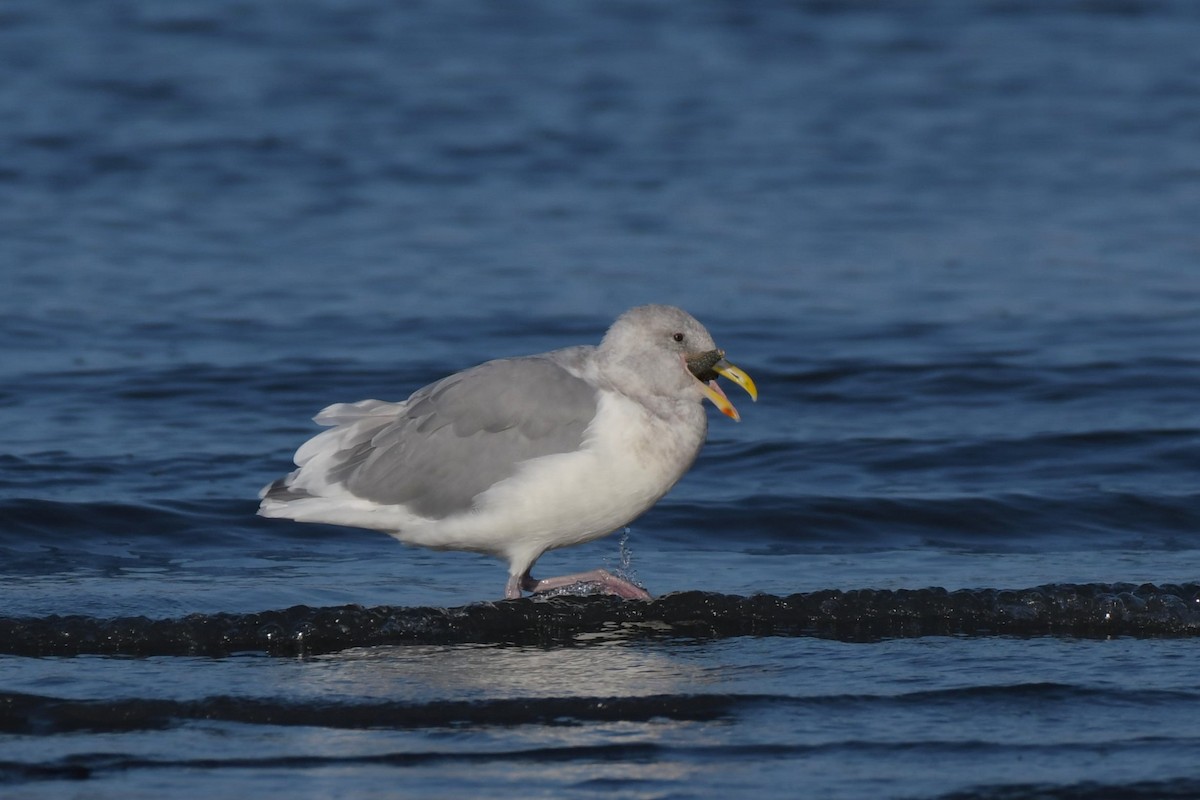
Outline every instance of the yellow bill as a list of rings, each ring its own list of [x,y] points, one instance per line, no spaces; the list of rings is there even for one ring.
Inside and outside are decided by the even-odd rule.
[[[724,359],[722,351],[715,351],[709,356],[688,360],[689,369],[697,379],[706,397],[725,415],[736,421],[740,421],[740,415],[718,384],[715,378],[706,380],[711,375],[718,375],[727,378],[740,386],[756,401],[758,394],[756,385],[747,373]],[[711,355],[718,356],[714,364]]]

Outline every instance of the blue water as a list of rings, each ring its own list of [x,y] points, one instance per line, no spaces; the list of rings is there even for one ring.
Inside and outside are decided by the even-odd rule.
[[[645,301],[679,304],[696,315],[761,388],[760,403],[739,402],[741,424],[712,415],[709,444],[684,482],[631,528],[631,570],[655,595],[694,588],[741,595],[863,588],[1019,588],[1059,582],[1187,582],[1200,574],[1200,233],[1200,7],[1188,2],[1082,0],[898,3],[439,3],[9,2],[0,22],[0,599],[6,616],[163,617],[339,604],[457,606],[501,596],[504,566],[477,555],[407,550],[381,534],[255,518],[257,489],[283,473],[324,405],[370,397],[397,400],[443,374],[492,358],[596,341],[618,312]],[[853,643],[802,637],[643,640],[612,631],[562,646],[457,645],[366,648],[311,657],[0,657],[0,693],[96,704],[143,700],[195,704],[156,727],[0,728],[0,792],[13,797],[407,796],[664,797],[1200,797],[1200,703],[1192,639],[936,637]],[[628,719],[546,714],[518,722],[380,724],[440,701],[587,699],[662,697],[683,710]],[[233,721],[207,712],[219,699],[316,713],[318,725]],[[614,537],[544,557],[546,574],[621,564]]]

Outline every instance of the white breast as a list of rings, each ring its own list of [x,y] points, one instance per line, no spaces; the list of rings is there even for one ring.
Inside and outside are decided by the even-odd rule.
[[[513,476],[479,495],[476,510],[417,530],[409,529],[393,535],[407,542],[428,546],[489,552],[515,563],[535,559],[544,551],[593,540],[629,523],[659,500],[689,469],[703,443],[706,430],[705,410],[694,402],[680,403],[686,418],[669,424],[643,406],[615,393],[603,393],[596,416],[579,451],[543,457],[528,462]]]

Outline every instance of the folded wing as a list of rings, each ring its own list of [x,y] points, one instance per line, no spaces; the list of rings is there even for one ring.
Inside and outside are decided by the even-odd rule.
[[[409,512],[428,519],[439,519],[472,509],[474,498],[498,482],[514,475],[522,463],[538,457],[577,450],[597,410],[596,388],[567,370],[551,356],[493,360],[417,390],[405,403],[389,403],[373,400],[330,406],[315,418],[318,423],[335,426],[310,440],[296,452],[297,471],[264,489],[264,502],[283,503],[304,498],[346,493],[383,506],[402,506]]]

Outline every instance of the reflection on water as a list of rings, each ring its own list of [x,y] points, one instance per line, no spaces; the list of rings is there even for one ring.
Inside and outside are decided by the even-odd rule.
[[[370,647],[312,659],[312,668],[297,677],[305,689],[360,697],[441,699],[548,697],[613,697],[692,693],[710,682],[701,668],[671,655],[670,650],[630,645],[611,639],[577,647],[494,646],[484,645]]]

